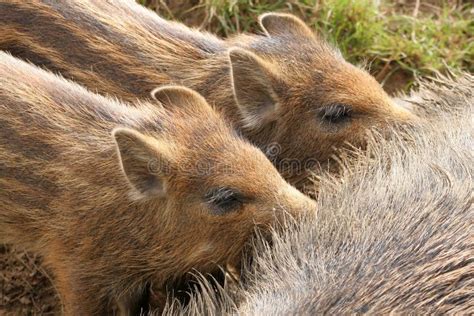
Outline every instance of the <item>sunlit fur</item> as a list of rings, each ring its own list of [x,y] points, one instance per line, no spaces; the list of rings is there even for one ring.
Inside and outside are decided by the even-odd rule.
[[[79,82],[93,91],[113,95],[133,102],[137,97],[148,98],[151,90],[162,84],[181,84],[197,90],[213,105],[220,109],[247,138],[267,153],[269,146],[278,146],[270,158],[285,178],[300,188],[305,187],[310,171],[333,168],[331,156],[348,142],[363,147],[366,129],[376,126],[384,127],[393,122],[411,120],[412,116],[405,110],[395,105],[372,76],[365,71],[346,62],[337,49],[333,48],[296,17],[288,14],[265,14],[259,17],[262,34],[239,35],[225,40],[163,19],[133,1],[118,0],[108,1],[78,0],[72,1],[37,1],[9,0],[0,2],[0,48]],[[346,124],[326,124],[319,114],[323,108],[342,103],[351,108],[353,116]]]
[[[222,293],[221,298],[207,288],[185,308],[177,304],[169,307],[168,311],[173,314],[202,315],[308,315],[327,314],[331,315],[352,314],[472,314],[474,297],[473,270],[474,243],[473,232],[474,214],[473,199],[474,167],[473,144],[474,76],[466,75],[456,80],[440,78],[438,85],[425,84],[420,91],[407,98],[426,122],[418,126],[399,130],[388,141],[376,135],[368,146],[369,152],[356,154],[356,161],[345,161],[346,168],[341,177],[323,176],[318,204],[318,218],[296,223],[290,223],[282,233],[275,233],[272,248],[257,240],[253,267],[243,273],[248,283],[236,291]],[[237,299],[231,299],[236,292]]]
[[[0,242],[15,244],[42,255],[51,270],[67,315],[95,315],[105,312],[109,302],[135,297],[147,282],[152,281],[155,290],[162,290],[166,283],[178,279],[191,270],[209,272],[226,263],[236,263],[244,245],[257,227],[265,229],[283,214],[297,215],[314,210],[314,202],[286,183],[273,166],[259,150],[240,138],[210,106],[196,93],[186,88],[169,88],[159,104],[141,102],[134,107],[94,94],[80,86],[0,52]],[[167,172],[158,175],[166,183],[164,195],[154,195],[154,190],[140,196],[130,185],[121,167],[114,138],[124,127],[141,134],[152,154],[150,160],[165,158]],[[227,214],[213,215],[205,198],[209,191],[221,187],[232,187],[249,198],[239,208]],[[122,160],[134,152],[127,146],[121,153]],[[202,166],[212,167],[201,171]]]

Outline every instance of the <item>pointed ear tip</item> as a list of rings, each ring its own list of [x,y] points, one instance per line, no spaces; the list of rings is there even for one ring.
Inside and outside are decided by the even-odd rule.
[[[140,139],[141,135],[140,133],[132,129],[124,127],[118,127],[113,129],[111,133],[114,140],[119,149],[120,148],[126,144],[132,142],[136,141],[134,140]]]
[[[184,86],[176,85],[171,85],[167,86],[161,86],[155,89],[151,92],[152,98],[158,101],[162,102],[166,101],[170,102],[172,99],[182,97],[190,99],[194,99],[194,100],[207,103],[204,97],[198,92],[190,88]]]
[[[287,33],[288,32],[293,33],[298,32],[304,35],[312,36],[313,32],[306,24],[302,19],[295,15],[287,13],[275,13],[272,12],[264,14],[259,17],[259,22],[261,27],[267,35],[283,33]]]
[[[184,86],[176,85],[163,85],[165,86],[160,86],[154,89],[150,92],[152,98],[156,100],[158,100],[160,96],[168,96],[172,94],[188,94],[194,95],[198,93],[191,89]]]
[[[162,89],[161,85],[160,87],[157,87],[153,89],[150,93],[151,98],[155,100],[157,100],[156,94]]]
[[[259,19],[261,20],[265,19],[269,17],[278,17],[290,15],[290,14],[278,12],[266,12],[260,15],[259,14]]]
[[[242,48],[238,47],[232,47],[228,49],[228,54],[231,58],[233,56],[237,56],[248,53],[248,51]]]
[[[175,107],[180,107],[185,103],[204,104],[208,104],[205,98],[198,92],[190,88],[184,86],[176,85],[168,85],[155,88],[151,93],[153,99],[157,101],[162,103],[166,109],[171,110]]]
[[[117,138],[117,136],[122,136],[120,135],[126,134],[130,132],[130,129],[123,127],[117,127],[112,130],[111,135],[115,138]]]
[[[233,62],[245,60],[257,60],[259,59],[257,55],[250,51],[242,48],[236,47],[234,47],[229,49],[228,54],[231,63]]]
[[[294,15],[289,13],[275,12],[266,12],[268,13],[264,13],[259,16],[259,20],[261,23],[265,23],[265,21],[270,21],[268,20],[274,18],[281,19],[286,19],[301,20],[296,16]]]

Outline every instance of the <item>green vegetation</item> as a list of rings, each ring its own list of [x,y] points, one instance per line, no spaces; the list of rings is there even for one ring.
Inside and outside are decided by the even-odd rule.
[[[438,0],[411,1],[407,0],[382,1],[370,0],[293,0],[289,1],[273,0],[199,0],[189,1],[139,0],[139,2],[155,10],[160,14],[168,18],[180,20],[187,24],[199,27],[224,36],[243,31],[258,32],[257,16],[263,12],[274,11],[290,12],[299,16],[324,37],[339,47],[346,58],[353,63],[369,63],[371,73],[391,91],[410,88],[417,76],[431,75],[435,72],[444,72],[448,69],[474,72],[474,7],[470,1]]]

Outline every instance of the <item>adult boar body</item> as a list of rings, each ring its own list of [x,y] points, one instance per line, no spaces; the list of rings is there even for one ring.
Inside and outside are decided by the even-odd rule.
[[[151,90],[162,84],[182,84],[199,92],[214,106],[220,109],[249,140],[267,153],[284,177],[301,189],[307,183],[308,175],[320,166],[326,167],[334,153],[348,142],[356,146],[364,146],[366,129],[375,126],[385,127],[390,122],[410,119],[410,113],[394,105],[378,83],[366,72],[346,62],[338,51],[317,36],[298,18],[285,14],[264,14],[259,19],[264,35],[241,35],[225,40],[162,19],[152,12],[132,1],[117,0],[109,1],[80,0],[74,1],[0,1],[0,49],[61,74],[103,94],[113,95],[129,101],[138,98],[148,98]]]

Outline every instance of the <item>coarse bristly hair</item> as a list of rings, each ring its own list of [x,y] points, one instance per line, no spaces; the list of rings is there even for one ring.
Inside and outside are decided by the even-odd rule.
[[[253,263],[245,269],[242,275],[244,282],[237,290],[212,292],[209,283],[203,282],[200,295],[194,294],[189,305],[184,306],[172,301],[166,310],[173,315],[224,315],[297,315],[370,313],[374,314],[399,313],[472,314],[474,310],[474,239],[473,176],[474,172],[473,133],[474,78],[470,73],[456,79],[438,77],[437,83],[422,83],[421,90],[406,98],[426,120],[417,126],[400,128],[388,139],[374,135],[369,144],[368,151],[355,153],[355,159],[345,163],[341,177],[322,176],[318,202],[319,212],[317,218],[296,223],[290,221],[284,229],[273,233],[272,245],[257,239],[252,257]]]

